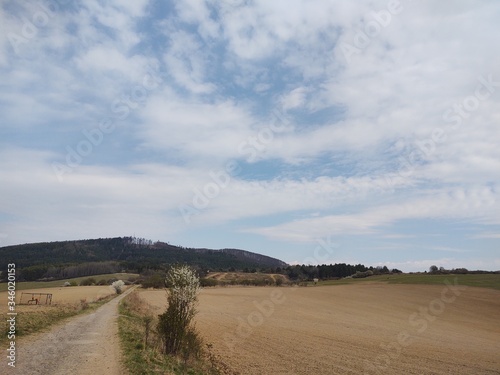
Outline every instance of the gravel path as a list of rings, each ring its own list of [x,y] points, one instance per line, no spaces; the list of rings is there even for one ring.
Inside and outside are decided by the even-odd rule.
[[[16,367],[8,373],[27,375],[121,375],[125,373],[120,362],[120,351],[117,322],[118,311],[117,306],[120,300],[135,288],[131,288],[120,296],[103,305],[94,312],[73,318],[65,324],[55,326],[47,333],[42,333],[19,341]]]

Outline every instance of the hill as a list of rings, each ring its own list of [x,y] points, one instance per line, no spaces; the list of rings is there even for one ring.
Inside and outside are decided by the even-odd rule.
[[[188,248],[172,245],[162,242],[154,242],[148,240],[129,237],[37,243],[0,247],[0,269],[5,270],[8,263],[15,263],[17,268],[26,280],[34,280],[45,277],[74,277],[68,270],[73,266],[80,269],[86,265],[91,269],[100,268],[86,274],[116,272],[118,268],[140,272],[145,269],[157,269],[173,263],[185,263],[202,269],[219,270],[267,269],[288,266],[285,262],[268,256],[237,249],[223,249],[217,250],[202,248]],[[65,269],[64,274],[55,271]]]

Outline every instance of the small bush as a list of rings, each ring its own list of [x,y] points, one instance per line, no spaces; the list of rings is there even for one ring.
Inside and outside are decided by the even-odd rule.
[[[114,288],[117,294],[121,294],[122,293],[122,289],[125,284],[122,280],[118,280],[114,282],[113,282],[111,286]]]
[[[102,279],[98,281],[97,285],[101,286],[106,285],[108,285],[108,281],[106,279]]]
[[[373,271],[369,270],[364,272],[358,271],[357,270],[356,274],[352,275],[352,278],[365,278],[371,276],[373,276]]]
[[[214,287],[218,285],[219,285],[219,283],[216,279],[210,278],[201,278],[200,281],[200,286],[203,287]]]
[[[85,279],[80,282],[80,286],[87,286],[96,285],[96,281],[95,278],[90,277],[90,278]]]
[[[80,302],[80,309],[82,310],[86,310],[89,306],[89,305],[86,299],[81,299]]]
[[[141,283],[144,288],[154,288],[158,289],[166,287],[165,286],[164,279],[164,275],[156,273],[155,273],[144,278]]]
[[[181,355],[186,363],[190,358],[200,359],[203,353],[203,343],[201,338],[195,327],[189,327],[186,332],[183,341],[181,348]]]

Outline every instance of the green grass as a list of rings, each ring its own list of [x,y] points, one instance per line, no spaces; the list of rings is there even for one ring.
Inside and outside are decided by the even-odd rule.
[[[108,280],[114,278],[119,279],[126,280],[131,277],[138,277],[138,274],[126,273],[117,273],[113,274],[108,274],[88,276],[81,277],[69,279],[51,281],[21,282],[16,282],[16,291],[22,290],[48,288],[61,287],[65,282],[69,282],[74,281],[78,284],[83,280],[92,277],[98,281],[103,279]],[[0,292],[3,292],[7,290],[7,283],[0,283]]]
[[[449,280],[451,283],[456,277],[458,281],[458,284],[467,286],[488,288],[500,290],[500,274],[461,274],[457,275],[453,274],[443,275],[419,274],[395,274],[393,275],[384,275],[372,276],[367,278],[353,279],[354,278],[347,279],[320,281],[317,285],[341,285],[363,283],[384,282],[390,284],[414,284],[437,285],[444,284],[445,280]],[[312,283],[307,284],[312,286]]]

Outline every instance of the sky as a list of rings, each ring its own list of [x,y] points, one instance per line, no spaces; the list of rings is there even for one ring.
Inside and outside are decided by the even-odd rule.
[[[356,263],[415,271],[425,271],[431,267],[500,270],[500,56],[498,49],[500,2],[493,0],[435,2],[428,0],[375,1],[293,0],[80,1],[42,0],[34,2],[0,1],[0,246],[34,242],[124,236],[134,236],[188,247],[239,248],[272,256],[293,264]]]

